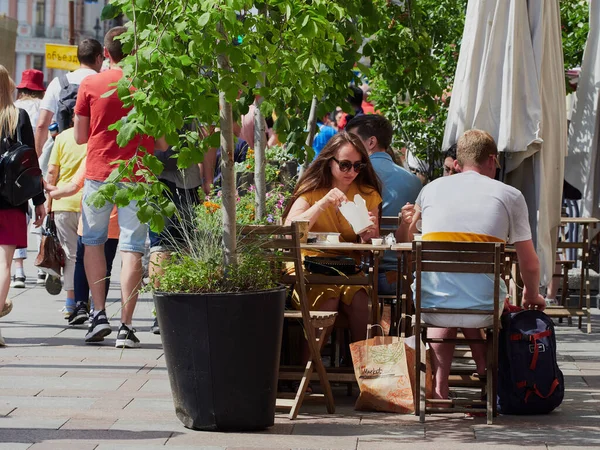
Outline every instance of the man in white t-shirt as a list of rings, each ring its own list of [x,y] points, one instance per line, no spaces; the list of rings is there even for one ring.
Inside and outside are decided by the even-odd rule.
[[[98,73],[101,69],[104,57],[102,44],[94,39],[85,39],[79,43],[77,51],[77,56],[80,63],[80,68],[66,75],[68,83],[79,85],[85,77]],[[48,135],[48,129],[57,110],[61,92],[61,88],[59,77],[55,77],[49,84],[40,106],[40,111],[38,120],[35,130],[35,137],[36,153],[40,156]]]
[[[498,149],[493,139],[486,131],[470,130],[463,134],[457,143],[457,160],[462,172],[448,177],[442,177],[425,186],[417,199],[410,232],[415,233],[417,220],[422,220],[422,240],[504,242],[515,246],[524,285],[522,307],[544,309],[545,303],[539,292],[539,261],[532,242],[527,207],[523,195],[516,189],[494,179],[498,166]],[[492,276],[485,274],[424,273],[422,277],[422,306],[426,308],[471,309],[492,309],[493,281]],[[476,329],[491,324],[490,316],[429,314],[422,317],[424,321],[434,326],[451,328],[429,328],[428,336],[434,338],[455,338],[459,326],[467,338],[479,338],[481,331]],[[432,344],[435,396],[442,399],[448,398],[448,378],[455,344]],[[478,373],[485,374],[485,345],[478,344],[471,346]],[[501,282],[501,296],[496,301],[503,303],[506,296],[506,287]]]

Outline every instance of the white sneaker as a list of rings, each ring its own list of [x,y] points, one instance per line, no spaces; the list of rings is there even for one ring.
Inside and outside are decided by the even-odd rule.
[[[1,330],[0,331],[0,347],[5,347],[6,345],[4,338],[2,337]]]
[[[45,285],[46,275],[46,273],[38,271],[36,282],[37,285]]]
[[[21,289],[26,287],[25,284],[26,279],[25,277],[21,277],[13,276],[11,285],[9,286],[12,288],[17,288]]]
[[[552,299],[546,298],[545,299],[546,306],[558,306],[559,304],[558,300],[556,298]]]

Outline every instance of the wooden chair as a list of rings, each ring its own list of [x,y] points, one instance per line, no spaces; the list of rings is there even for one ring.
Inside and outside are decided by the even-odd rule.
[[[419,242],[413,242],[413,257],[415,269],[415,333],[416,337],[415,376],[416,386],[415,395],[419,395],[419,401],[416,405],[415,412],[424,423],[426,413],[473,412],[472,407],[487,405],[487,423],[491,424],[496,412],[496,396],[498,349],[499,314],[501,302],[493,301],[493,310],[478,310],[425,308],[421,308],[421,298],[422,274],[426,272],[438,272],[488,274],[494,274],[494,299],[498,299],[504,258],[504,245],[500,243],[442,242]],[[426,368],[425,353],[421,347],[422,343],[452,343],[456,344],[487,343],[486,381],[480,380],[481,388],[487,393],[487,401],[477,400],[470,401],[463,399],[443,400],[426,398],[425,387],[425,373]],[[422,313],[465,314],[474,314],[493,315],[493,325],[485,328],[485,339],[467,339],[463,338],[449,339],[435,339],[427,337],[427,328],[432,326],[421,322]]]
[[[301,242],[306,242],[308,235],[308,222],[293,222],[290,226],[270,225],[246,226],[241,227],[239,231],[239,245],[251,245],[258,246],[269,254],[273,265],[273,269],[282,274],[281,282],[286,285],[295,287],[300,299],[300,311],[290,310],[285,312],[284,319],[301,320],[309,349],[309,359],[305,366],[299,386],[294,399],[277,399],[277,408],[290,408],[289,419],[295,419],[306,396],[324,398],[328,413],[335,413],[335,406],[332,392],[328,377],[321,358],[321,349],[323,345],[323,338],[334,323],[338,312],[320,311],[310,311],[307,302],[306,276],[304,272],[300,248]],[[307,394],[308,385],[315,369],[324,394]],[[293,264],[294,274],[284,274],[283,267],[285,262]]]
[[[382,294],[378,296],[382,318],[385,311],[386,304],[389,304],[391,318],[390,329],[397,329],[400,316],[401,300],[396,293],[392,294]],[[401,213],[396,216],[382,216],[380,220],[380,231],[382,237],[390,233],[395,233],[400,226],[402,218]],[[396,270],[396,283],[400,283],[399,279],[400,275],[398,267]]]

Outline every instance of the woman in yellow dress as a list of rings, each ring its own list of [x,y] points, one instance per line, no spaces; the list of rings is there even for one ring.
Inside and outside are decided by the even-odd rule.
[[[368,154],[360,139],[355,135],[342,131],[331,138],[327,144],[307,169],[297,184],[284,215],[286,225],[295,220],[309,221],[309,230],[313,232],[340,232],[340,241],[345,242],[370,242],[371,238],[379,236],[379,220],[382,201],[380,183],[370,162]],[[333,311],[340,311],[348,317],[352,341],[364,340],[366,336],[366,327],[369,320],[368,313],[369,294],[364,286],[328,285],[314,285],[308,287],[308,300],[312,310]],[[373,225],[357,236],[351,226],[339,210],[339,206],[349,199],[353,201],[356,193],[364,198]],[[311,252],[312,255],[329,256],[336,253]],[[303,256],[311,254],[303,251]]]

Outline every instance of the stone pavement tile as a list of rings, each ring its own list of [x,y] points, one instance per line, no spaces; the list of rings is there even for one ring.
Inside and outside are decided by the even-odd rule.
[[[263,431],[259,432],[262,434],[270,434],[285,435],[291,435],[295,426],[294,421],[290,421],[287,423],[276,423],[272,426]]]
[[[62,408],[51,409],[47,408],[39,408],[21,407],[13,410],[8,416],[17,419],[30,419],[34,417],[42,419],[60,419],[64,422],[68,421],[72,417],[86,414],[90,409]]]
[[[531,443],[541,444],[550,443],[557,445],[567,445],[591,447],[600,447],[600,431],[597,426],[579,426],[575,428],[571,426],[546,426],[542,421],[537,427],[523,428],[518,428],[502,426],[491,426],[481,425],[474,426],[475,434],[477,441],[493,443],[500,443],[508,441],[516,442],[520,442],[524,445]]]
[[[83,355],[73,355],[75,354],[65,352],[63,356],[58,357],[36,356],[27,356],[19,355],[6,362],[7,365],[22,367],[25,371],[30,369],[35,370],[44,367],[54,367],[57,363],[62,365],[73,364],[80,364],[84,357]],[[2,350],[0,349],[0,355]]]
[[[3,437],[6,436],[7,429],[51,429],[58,430],[69,418],[37,418],[29,416],[30,417],[16,417],[7,416],[3,417],[0,417],[0,433]]]
[[[22,376],[24,371],[25,370],[31,375],[43,377],[60,377],[66,374],[66,369],[58,369],[60,368],[53,369],[35,368],[34,366],[28,367],[25,369],[23,367],[16,367],[10,364],[5,366],[0,367],[0,376]]]
[[[154,375],[158,375],[164,373],[160,371],[158,371],[152,372],[157,367],[156,362],[152,363],[149,362],[143,367],[138,371],[138,374],[143,375],[150,375],[151,373]],[[167,373],[165,367],[164,372],[165,376]]]
[[[89,397],[107,399],[119,399],[123,397],[124,393],[117,390],[108,391],[100,390],[92,390],[94,391],[77,389],[45,389],[41,391],[35,391],[39,396],[52,397]],[[144,393],[139,391],[135,391],[135,398],[162,399],[172,399],[170,392],[167,393],[151,392]],[[126,395],[126,397],[131,397],[131,395]],[[15,395],[14,393],[10,395]]]
[[[255,450],[255,448],[245,446],[243,447],[239,447],[235,446],[237,447],[227,447],[227,449],[225,450]],[[292,450],[288,447],[284,448],[266,448],[263,450]]]
[[[121,396],[116,396],[113,398],[102,398],[96,399],[90,409],[97,410],[106,410],[115,411],[124,409],[127,405],[133,401],[133,398],[130,396],[123,395]]]
[[[92,353],[87,354],[85,362],[96,361],[131,362],[132,363],[144,363],[147,361],[156,361],[163,352],[161,348],[151,348],[149,343],[145,348],[142,341],[142,348],[134,349],[118,349],[114,347],[114,341],[116,337],[116,332],[108,336],[102,345],[88,345],[84,348],[93,349],[97,349],[97,351]]]
[[[102,443],[94,450],[165,450],[165,446],[143,445],[137,445],[133,444],[127,445],[116,445],[109,443]],[[182,446],[176,446],[177,450],[229,450],[225,447],[217,446],[191,445],[189,446],[186,445]]]
[[[67,443],[45,442],[36,443],[27,450],[93,450],[98,446],[94,443]]]
[[[429,440],[440,440],[456,442],[469,442],[475,440],[475,435],[473,429],[474,421],[480,418],[472,419],[463,419],[443,421],[434,422],[430,422],[428,416],[425,425],[425,438]],[[483,417],[481,421],[482,423],[484,421]]]
[[[120,365],[113,363],[109,365],[92,365],[81,363],[79,364],[65,367],[64,373],[63,377],[84,377],[92,375],[95,378],[109,378],[117,376],[121,377],[134,378],[139,377],[138,372],[143,366],[143,362],[136,365],[129,364],[125,365]]]
[[[144,384],[139,391],[142,392],[166,392],[170,393],[170,385],[168,381],[168,377],[162,379],[149,379],[147,383]]]
[[[125,381],[125,383],[118,388],[118,391],[123,392],[134,392],[139,391],[149,380],[145,377],[141,378],[132,379],[130,378]]]
[[[578,368],[582,370],[593,370],[600,371],[600,358],[593,361],[579,361],[575,363]]]
[[[132,402],[127,405],[126,410],[142,410],[165,411],[174,412],[174,407],[173,402],[171,398],[166,399],[153,399],[135,398]]]
[[[454,450],[523,450],[524,447],[518,442],[509,443],[489,444],[490,445],[474,442],[452,442],[448,443],[444,442],[428,440],[405,442],[401,440],[396,441],[368,440],[359,439],[357,450],[429,450],[433,449]],[[526,450],[546,450],[546,445],[527,445]]]
[[[12,411],[16,409],[16,407],[8,404],[0,404],[0,416],[5,416],[9,415]]]
[[[12,428],[14,429],[3,429],[1,432],[3,442],[25,443],[52,442],[60,445],[77,443],[76,444],[80,445],[92,444],[97,445],[101,442],[110,443],[120,448],[125,445],[135,444],[138,445],[164,445],[166,442],[174,433],[162,431],[154,431],[136,432],[120,430],[78,429],[67,429],[53,430],[36,428],[20,429]]]
[[[112,390],[116,390],[124,383],[126,379],[116,377],[108,379],[98,379],[90,377],[74,378],[67,379],[59,377],[51,378],[31,376],[0,376],[0,386],[11,386],[20,387],[28,389],[34,389],[39,388],[40,390],[49,388],[62,389],[83,389],[92,391],[97,389]]]
[[[327,414],[326,412],[319,415],[301,414],[298,415],[297,419],[290,420],[287,414],[276,415],[275,419],[275,423],[288,424],[288,423],[297,424],[307,424],[318,423],[322,424],[324,423],[332,425],[354,425],[358,426],[360,423],[360,416],[342,416],[337,414]]]
[[[41,389],[29,388],[28,389],[22,388],[16,388],[6,387],[2,386],[2,394],[6,396],[17,397],[30,397],[38,395],[43,391]]]
[[[304,448],[319,449],[342,450],[355,450],[357,443],[357,437],[341,436],[312,436],[278,435],[254,433],[233,433],[205,432],[197,431],[190,433],[182,434],[173,436],[167,441],[166,446],[175,450],[180,445],[200,445],[230,447],[238,447],[243,446],[255,449],[276,448]]]
[[[64,430],[109,430],[111,426],[115,423],[116,419],[106,419],[104,420],[96,418],[97,419],[87,419],[71,418],[59,429]]]
[[[113,420],[130,418],[133,416],[139,421],[143,421],[151,423],[160,423],[175,416],[175,411],[169,412],[158,410],[139,410],[135,411],[124,409],[90,409],[79,412],[77,416],[78,418],[92,420],[95,418],[101,420],[106,420],[113,419]]]
[[[159,422],[154,422],[150,423],[147,421],[140,421],[138,417],[128,418],[121,418],[117,420],[111,425],[110,429],[113,430],[138,431],[146,431],[150,429],[153,431],[178,431],[183,432],[187,431],[174,414],[172,418],[165,418]]]
[[[391,427],[387,424],[382,425],[368,424],[370,425],[338,424],[333,425],[325,423],[308,423],[300,424],[294,424],[292,435],[296,436],[300,435],[313,436],[349,436],[366,438],[391,439],[423,439],[425,436],[423,425],[408,425],[400,427]]]
[[[361,413],[361,425],[385,424],[391,426],[414,426],[419,424],[419,419],[413,414],[396,414],[374,413]],[[463,414],[446,414],[440,415],[432,415],[427,417],[427,422],[433,422],[453,420],[458,420],[463,418]]]
[[[17,443],[11,442],[9,443],[0,443],[0,450],[26,450],[30,448],[33,443]]]
[[[52,409],[69,408],[77,409],[88,408],[93,405],[96,399],[90,398],[79,398],[75,399],[71,398],[62,398],[32,397],[20,397],[4,396],[0,396],[0,405],[10,405],[16,407],[29,407],[41,409],[46,408]]]

